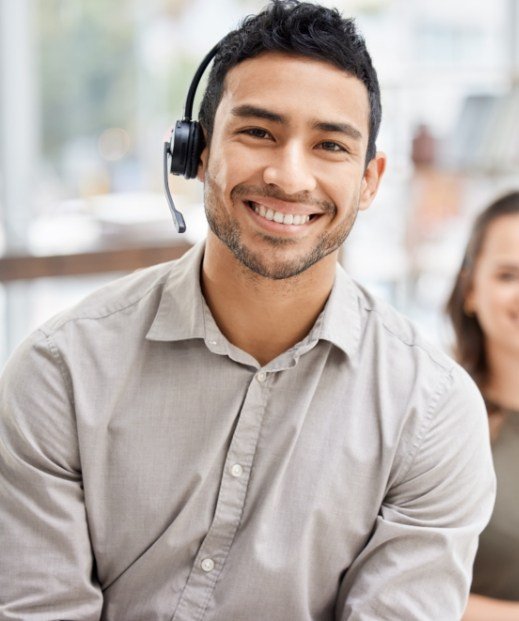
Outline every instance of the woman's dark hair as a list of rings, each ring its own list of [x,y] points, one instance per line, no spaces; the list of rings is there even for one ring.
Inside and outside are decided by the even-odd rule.
[[[353,20],[343,18],[337,10],[295,0],[274,0],[261,13],[245,18],[240,27],[225,36],[215,57],[199,112],[199,120],[206,133],[207,141],[211,140],[216,110],[222,98],[225,78],[228,71],[241,62],[267,51],[281,52],[308,57],[333,64],[362,81],[367,89],[370,107],[369,131],[366,164],[375,156],[376,149],[375,145],[381,119],[380,91],[377,76],[363,38],[357,31]]]
[[[498,199],[485,209],[477,218],[473,226],[462,263],[455,280],[453,288],[446,305],[446,311],[452,323],[456,339],[455,350],[456,357],[472,376],[479,386],[483,387],[488,378],[488,366],[485,348],[485,337],[477,317],[465,310],[466,298],[473,285],[476,264],[481,252],[490,225],[499,218],[506,216],[519,214],[519,191],[514,191]]]

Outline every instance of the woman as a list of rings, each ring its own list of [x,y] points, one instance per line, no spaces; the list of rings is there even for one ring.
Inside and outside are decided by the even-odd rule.
[[[490,523],[482,535],[475,563],[472,591],[463,621],[506,621],[519,620],[519,192],[513,192],[496,201],[480,214],[475,223],[461,267],[447,305],[447,311],[454,327],[457,358],[478,384],[487,404],[494,460],[498,484],[496,504]]]

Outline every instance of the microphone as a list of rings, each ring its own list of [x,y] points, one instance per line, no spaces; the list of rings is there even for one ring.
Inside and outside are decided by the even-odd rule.
[[[170,143],[166,141],[164,144],[163,160],[164,182],[165,191],[169,207],[177,233],[184,233],[186,229],[184,218],[181,212],[176,209],[170,190],[168,178],[169,162],[169,158],[171,155]]]

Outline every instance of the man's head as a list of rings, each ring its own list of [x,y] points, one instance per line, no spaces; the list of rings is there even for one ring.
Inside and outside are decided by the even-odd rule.
[[[214,61],[200,108],[199,119],[209,144],[212,138],[215,115],[225,87],[225,79],[229,70],[245,60],[270,51],[311,58],[332,64],[359,79],[367,90],[369,102],[369,137],[366,155],[366,164],[374,157],[376,150],[376,141],[381,119],[381,105],[378,79],[363,39],[357,31],[353,20],[343,18],[337,10],[295,0],[273,0],[265,10],[244,20],[241,26],[224,37]]]
[[[203,102],[200,120],[208,141],[201,154],[198,175],[204,183],[204,204],[210,228],[205,256],[234,257],[248,272],[271,279],[286,279],[303,273],[313,266],[329,275],[334,272],[338,249],[349,233],[358,211],[367,208],[375,196],[385,165],[385,155],[375,151],[375,138],[380,120],[380,104],[376,77],[363,42],[350,21],[342,19],[336,11],[314,5],[274,1],[264,13],[247,19],[244,26],[227,37],[216,59]],[[211,254],[218,247],[218,255]]]

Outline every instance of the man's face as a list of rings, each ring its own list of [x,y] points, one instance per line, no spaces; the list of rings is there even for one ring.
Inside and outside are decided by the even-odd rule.
[[[367,208],[375,194],[385,161],[380,154],[365,167],[365,157],[368,139],[369,105],[366,88],[361,81],[331,64],[303,57],[269,52],[243,62],[229,71],[226,77],[223,96],[216,112],[210,146],[204,150],[199,175],[205,186],[205,208],[211,231],[225,244],[242,264],[259,275],[274,279],[288,278],[302,272],[325,257],[336,252],[349,233],[359,209]]]

